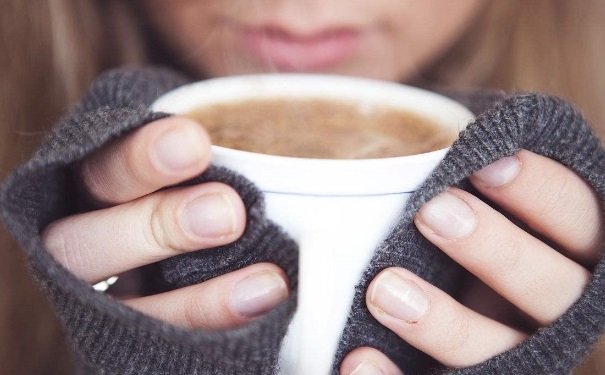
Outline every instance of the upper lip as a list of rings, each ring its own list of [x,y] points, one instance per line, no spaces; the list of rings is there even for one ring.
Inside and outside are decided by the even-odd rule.
[[[247,31],[262,32],[286,39],[301,41],[309,41],[342,32],[359,32],[362,28],[356,25],[340,22],[327,23],[314,25],[309,25],[299,26],[292,23],[281,21],[269,21],[241,22],[234,21],[230,22],[239,28]]]
[[[262,27],[244,27],[243,30],[253,32],[262,33],[277,39],[288,40],[301,43],[311,43],[315,41],[319,41],[326,38],[340,34],[351,33],[356,33],[357,30],[345,27],[338,27],[328,28],[304,34],[292,32],[292,31],[278,27],[270,26],[266,26]]]
[[[305,25],[304,29],[295,25],[286,28],[280,23],[271,22],[261,23],[238,23],[234,22],[230,25],[236,33],[244,49],[254,58],[259,60],[273,68],[285,71],[307,71],[323,69],[334,65],[344,60],[356,50],[360,42],[363,32],[360,28],[334,23],[329,26],[321,25]]]

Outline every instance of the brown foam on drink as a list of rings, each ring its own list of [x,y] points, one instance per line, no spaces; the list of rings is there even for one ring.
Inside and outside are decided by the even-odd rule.
[[[360,159],[402,156],[428,152],[447,147],[453,142],[454,134],[445,131],[435,122],[412,112],[376,105],[363,105],[324,99],[261,99],[210,105],[194,110],[187,115],[197,120],[208,130],[213,144],[234,149],[276,155],[309,158],[334,159]]]

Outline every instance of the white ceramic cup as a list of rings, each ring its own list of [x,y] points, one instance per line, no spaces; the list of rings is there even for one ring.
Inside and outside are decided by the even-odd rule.
[[[394,224],[408,197],[424,180],[446,153],[446,149],[410,156],[377,159],[351,160],[308,159],[260,154],[213,146],[213,164],[225,166],[242,174],[255,183],[264,194],[268,217],[283,227],[297,242],[300,247],[298,308],[281,349],[280,358],[282,374],[320,375],[329,373],[335,351],[353,299],[355,285],[376,248]],[[403,85],[350,77],[298,74],[268,74],[211,79],[181,87],[159,98],[152,106],[153,110],[176,114],[185,114],[201,106],[252,99],[273,98],[325,98],[357,103],[362,107],[375,104],[396,108],[402,108],[432,120],[452,134],[452,140],[473,118],[472,113],[460,104],[437,94]]]

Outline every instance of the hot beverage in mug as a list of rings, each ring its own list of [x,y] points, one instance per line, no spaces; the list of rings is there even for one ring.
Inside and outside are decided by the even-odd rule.
[[[209,133],[214,145],[245,151],[292,157],[330,159],[362,159],[404,156],[423,153],[444,148],[450,145],[453,140],[451,133],[444,133],[438,123],[416,113],[379,104],[366,104],[328,99],[255,99],[200,107],[186,114],[202,124]]]

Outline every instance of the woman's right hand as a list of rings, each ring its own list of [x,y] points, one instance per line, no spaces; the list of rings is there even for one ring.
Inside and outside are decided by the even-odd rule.
[[[60,219],[50,224],[43,233],[43,240],[49,252],[75,275],[92,285],[108,278],[182,253],[224,245],[234,241],[243,233],[246,221],[244,205],[237,193],[227,185],[211,182],[187,187],[159,190],[202,174],[210,164],[210,142],[207,134],[199,124],[186,118],[174,117],[156,121],[106,146],[83,161],[77,171],[87,196],[99,205],[101,209]],[[237,327],[269,311],[287,297],[289,289],[285,273],[276,264],[260,263],[214,278],[203,283],[156,295],[125,299],[124,303],[146,314],[182,327],[216,329]]]

